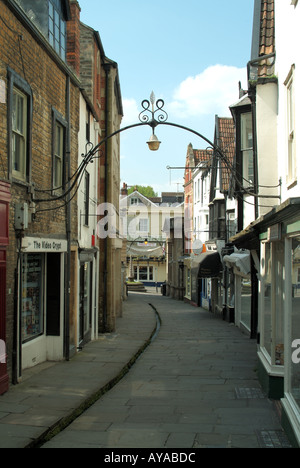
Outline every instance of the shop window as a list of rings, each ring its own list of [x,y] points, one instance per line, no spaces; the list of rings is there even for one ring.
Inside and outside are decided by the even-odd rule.
[[[149,281],[153,281],[154,277],[153,270],[153,266],[135,266],[134,269],[134,279],[137,281],[145,282]]]
[[[85,341],[87,335],[90,329],[91,325],[91,298],[92,288],[91,290],[92,263],[86,262],[81,265],[80,272],[80,315],[79,334],[80,342]]]
[[[267,243],[269,244],[265,244],[265,257],[264,261],[265,267],[264,265],[265,270],[264,277],[264,304],[262,312],[263,314],[264,323],[263,330],[264,328],[263,342],[263,346],[271,357],[271,318],[272,314],[271,301],[271,244]]]
[[[147,281],[148,279],[148,268],[144,266],[145,267],[140,266],[142,267],[139,267],[139,280],[142,281]]]
[[[300,237],[299,237],[292,240],[292,290],[291,292],[292,296],[292,311],[291,318],[292,322],[291,324],[292,342],[300,339],[300,283],[299,279],[300,267]],[[299,407],[300,407],[300,364],[292,361],[291,374],[291,392]]]
[[[250,278],[248,279],[242,278],[241,283],[241,321],[246,328],[250,331],[251,331],[251,299],[252,295],[251,286],[251,282]]]
[[[22,295],[21,312],[22,342],[25,343],[43,334],[44,328],[44,289],[43,285],[44,257],[42,254],[26,254],[23,256],[22,275]]]
[[[284,267],[284,245],[281,241],[265,244],[265,260],[264,291],[263,320],[263,325],[264,331],[262,344],[269,356],[271,365],[284,365],[284,312],[284,280],[285,276]]]
[[[190,296],[191,292],[191,270],[189,269],[187,269],[187,275],[186,288],[186,292],[187,296]]]

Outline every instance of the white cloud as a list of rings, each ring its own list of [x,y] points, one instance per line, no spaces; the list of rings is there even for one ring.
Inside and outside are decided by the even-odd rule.
[[[181,118],[213,114],[217,114],[221,116],[225,116],[230,115],[229,106],[235,103],[238,99],[238,82],[241,81],[243,87],[247,82],[247,74],[245,68],[239,68],[231,66],[219,65],[210,66],[200,74],[193,77],[189,77],[180,84],[174,94],[174,99],[170,106],[170,108],[176,116]]]
[[[135,123],[138,121],[138,117],[141,111],[139,109],[137,103],[135,99],[123,99],[123,108],[124,116],[122,122],[122,127],[124,127]]]

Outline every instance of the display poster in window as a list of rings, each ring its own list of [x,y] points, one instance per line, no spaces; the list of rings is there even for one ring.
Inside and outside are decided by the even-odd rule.
[[[22,276],[22,335],[23,343],[36,337],[42,333],[43,329],[43,293],[42,289],[43,267],[43,258],[42,254],[29,254],[24,256]]]

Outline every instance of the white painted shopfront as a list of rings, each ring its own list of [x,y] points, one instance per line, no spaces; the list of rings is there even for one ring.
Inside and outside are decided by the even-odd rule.
[[[63,239],[58,239],[31,237],[25,237],[22,241],[22,246],[19,264],[20,268],[19,281],[20,285],[19,304],[19,346],[21,350],[19,354],[19,369],[26,369],[49,360],[55,361],[63,359],[64,351],[64,278],[65,254],[67,250],[67,241]]]

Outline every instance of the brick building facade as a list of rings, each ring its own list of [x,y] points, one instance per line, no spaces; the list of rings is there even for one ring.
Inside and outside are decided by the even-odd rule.
[[[40,2],[29,0],[0,0],[0,130],[0,259],[1,281],[0,322],[0,343],[5,345],[6,358],[0,360],[0,394],[7,390],[9,380],[15,383],[21,378],[23,370],[44,361],[70,358],[70,353],[78,347],[80,320],[80,271],[87,262],[82,252],[79,233],[81,226],[77,193],[81,146],[84,139],[80,123],[81,112],[88,113],[87,128],[94,125],[93,144],[99,143],[101,139],[119,129],[122,116],[122,106],[117,64],[106,57],[99,34],[80,22],[80,6],[76,0],[47,0]],[[96,275],[99,286],[99,316],[95,322],[100,331],[114,330],[116,316],[121,314],[121,241],[117,239],[96,240],[92,227],[94,262],[96,258],[101,275]],[[120,173],[119,138],[100,148],[94,175],[98,192],[93,199],[95,207],[104,202],[113,203],[118,214],[118,200]],[[96,210],[91,215],[95,218]]]
[[[67,283],[70,269],[70,258],[68,254],[77,238],[77,204],[76,195],[71,202],[65,194],[69,174],[74,174],[77,168],[79,117],[79,80],[66,63],[64,48],[64,26],[70,15],[67,1],[61,3],[61,9],[56,10],[56,2],[50,2],[49,23],[41,25],[38,20],[38,11],[28,11],[29,1],[1,1],[0,16],[1,23],[0,36],[1,49],[0,60],[1,92],[0,114],[1,122],[0,151],[1,156],[0,180],[10,188],[9,233],[9,244],[7,248],[6,279],[6,310],[1,312],[6,318],[6,334],[7,370],[14,383],[21,377],[23,369],[49,359],[62,359],[66,354],[69,327],[66,321],[70,287]],[[43,27],[51,27],[52,15],[60,16],[60,30],[53,39],[60,44],[55,52]]]

